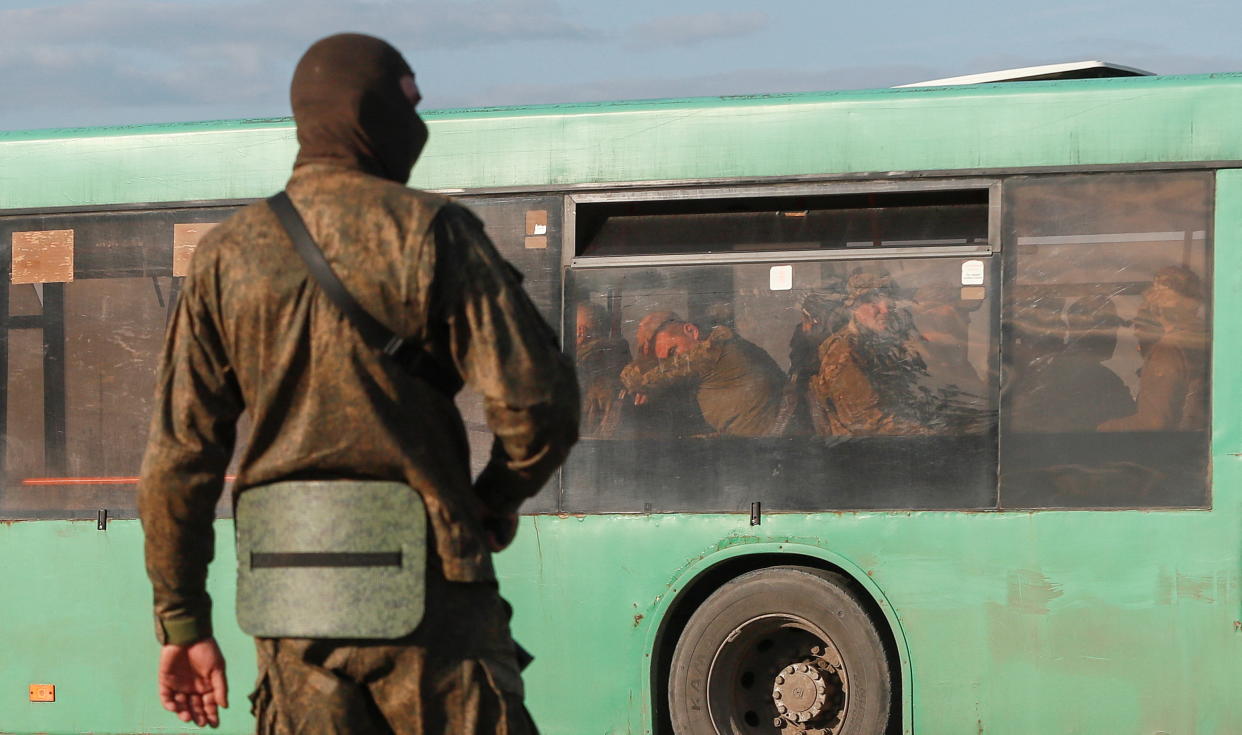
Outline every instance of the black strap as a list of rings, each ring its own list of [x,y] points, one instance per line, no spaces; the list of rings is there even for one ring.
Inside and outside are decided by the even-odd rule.
[[[304,221],[284,190],[268,198],[269,205],[294,243],[296,249],[311,274],[332,302],[344,313],[368,344],[390,356],[395,356],[401,349],[405,341],[377,320],[356,301],[336,275],[306,227]]]
[[[318,567],[371,567],[402,566],[402,552],[251,552],[251,568]]]

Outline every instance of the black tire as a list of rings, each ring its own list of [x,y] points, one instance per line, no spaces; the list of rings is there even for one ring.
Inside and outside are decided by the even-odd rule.
[[[893,690],[887,657],[878,630],[843,576],[814,568],[788,566],[762,569],[739,576],[720,587],[695,610],[679,638],[672,658],[668,692],[671,722],[676,735],[788,735],[805,732],[838,735],[884,735],[888,724]],[[777,709],[779,703],[787,706],[784,715]]]

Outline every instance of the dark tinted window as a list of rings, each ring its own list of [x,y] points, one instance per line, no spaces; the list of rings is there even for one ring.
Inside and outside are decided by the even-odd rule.
[[[579,254],[592,256],[784,250],[861,249],[986,243],[988,235],[988,190],[974,190],[820,196],[631,202],[580,205],[577,209]]]
[[[475,198],[463,197],[459,200],[471,209],[484,223],[486,231],[502,255],[524,275],[523,284],[535,305],[551,326],[560,330],[560,277],[562,202],[561,197]],[[457,404],[462,413],[471,447],[472,470],[476,475],[484,467],[489,458],[493,435],[486,425],[481,397],[466,387],[458,396]],[[523,512],[537,513],[557,510],[557,482],[555,478],[548,483],[540,494],[522,506]]]
[[[569,273],[566,333],[572,333],[583,398],[583,437],[565,470],[564,511],[736,511],[760,500],[767,509],[992,507],[995,503],[995,382],[997,266],[992,259],[914,258],[893,260],[578,268]]]
[[[8,275],[0,286],[0,304],[4,304],[0,365],[4,365],[0,464],[0,518],[91,517],[105,507],[113,517],[132,517],[135,512],[135,490],[146,439],[156,368],[166,325],[197,238],[233,212],[232,208],[180,208],[129,212],[16,217],[0,220],[0,247]],[[491,199],[465,202],[484,220],[488,232],[507,259],[523,272],[531,298],[552,325],[559,325],[560,199],[545,197],[537,199]],[[472,444],[473,463],[476,472],[487,459],[491,438],[477,397],[464,392],[461,401]],[[554,509],[557,495],[553,484],[526,509]],[[226,492],[218,511],[223,516],[232,512]],[[244,416],[238,438],[247,436]]]
[[[94,517],[99,508],[119,517],[134,516],[136,484],[150,415],[155,370],[166,326],[190,252],[202,232],[234,211],[229,208],[192,208],[134,212],[17,217],[0,220],[0,247],[5,268],[0,305],[8,306],[3,315],[3,391],[0,513],[2,517]]]
[[[1109,507],[1198,506],[1208,503],[1211,178],[1210,173],[1097,175],[1020,179],[1007,182],[1005,353],[1001,431],[1001,502],[1004,507]]]

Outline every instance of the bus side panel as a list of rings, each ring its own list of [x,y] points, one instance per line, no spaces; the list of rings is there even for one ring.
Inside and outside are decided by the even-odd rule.
[[[540,517],[524,526],[515,549],[499,557],[505,592],[515,605],[514,634],[537,656],[526,677],[531,709],[545,734],[572,735],[587,729],[607,733],[645,732],[651,725],[647,693],[648,643],[664,600],[682,569],[734,544],[817,543],[865,568],[897,612],[910,652],[915,733],[1005,732],[1017,733],[1185,732],[1227,734],[1242,731],[1233,684],[1242,677],[1241,634],[1234,629],[1239,605],[1237,499],[1234,492],[1212,512],[1104,512],[771,514],[754,530],[747,515],[636,515]]]
[[[109,521],[106,531],[98,531],[94,520],[9,522],[0,525],[0,557],[3,561],[4,579],[0,597],[0,733],[128,733],[198,731],[193,725],[183,725],[159,704],[155,674],[159,652],[151,611],[151,589],[144,572],[141,527],[137,520]],[[254,724],[246,697],[256,676],[254,645],[237,627],[233,611],[236,573],[231,521],[216,522],[217,554],[210,571],[209,590],[215,602],[214,620],[217,638],[228,662],[231,707],[221,713],[220,733],[253,733]],[[35,703],[27,699],[29,684],[55,684],[55,703]]]

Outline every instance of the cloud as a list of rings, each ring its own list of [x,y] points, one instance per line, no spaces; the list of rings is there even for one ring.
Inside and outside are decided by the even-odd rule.
[[[686,15],[665,16],[633,26],[625,32],[626,45],[642,49],[655,48],[686,47],[719,40],[743,37],[757,33],[767,28],[771,20],[765,12],[710,12]]]
[[[555,0],[465,0],[460,2],[345,0],[276,0],[204,2],[165,0],[80,0],[66,5],[0,10],[0,68],[22,71],[5,75],[2,88],[6,110],[0,117],[0,125],[30,127],[34,110],[59,111],[56,125],[98,124],[88,113],[93,109],[133,110],[130,121],[145,120],[143,111],[176,109],[178,105],[197,110],[214,105],[253,110],[252,114],[286,114],[287,83],[299,55],[315,39],[342,29],[375,33],[408,50],[456,49],[547,41],[576,42],[601,38],[601,33],[572,21]]]
[[[740,95],[887,87],[934,77],[941,74],[941,69],[916,65],[843,67],[818,70],[775,68],[751,68],[706,75],[665,78],[640,77],[618,78],[566,84],[510,84],[444,98],[444,106],[467,107],[584,102],[615,100]]]

